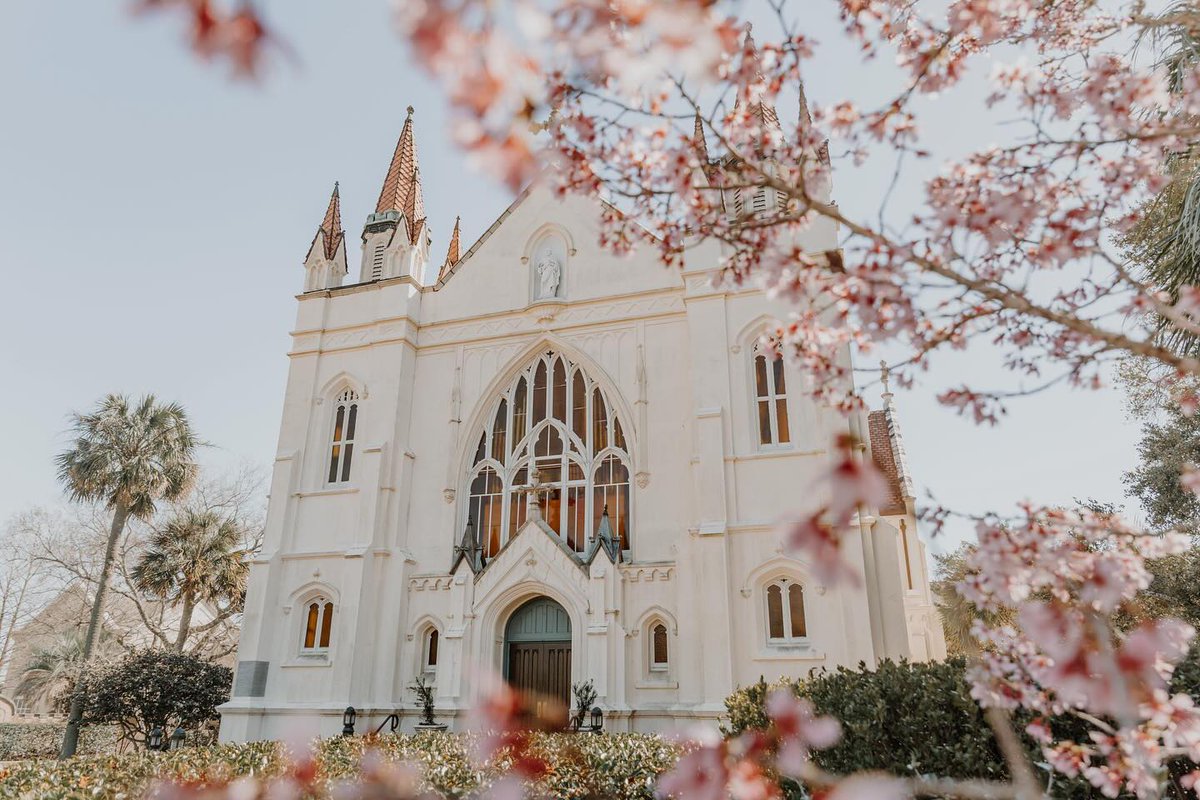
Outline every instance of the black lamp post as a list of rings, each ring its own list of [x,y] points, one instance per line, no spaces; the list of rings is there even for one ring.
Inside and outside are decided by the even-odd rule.
[[[179,749],[183,746],[185,738],[185,732],[181,725],[175,729],[170,738],[169,742],[168,749],[172,751]]]
[[[163,749],[163,736],[164,732],[162,727],[156,725],[149,732],[147,745],[149,750],[156,751]]]
[[[357,714],[353,706],[348,706],[343,715],[343,723],[342,736],[353,736],[355,731],[355,721]]]
[[[591,710],[590,714],[591,718],[591,730],[595,733],[599,733],[602,731],[603,723],[603,713],[599,706],[594,706]]]

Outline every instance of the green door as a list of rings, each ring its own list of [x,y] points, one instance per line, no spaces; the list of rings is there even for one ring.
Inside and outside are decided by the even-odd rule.
[[[505,644],[505,678],[514,688],[561,702],[569,710],[570,700],[571,627],[569,617],[561,605],[546,597],[531,600],[519,608],[510,619],[506,627]]]

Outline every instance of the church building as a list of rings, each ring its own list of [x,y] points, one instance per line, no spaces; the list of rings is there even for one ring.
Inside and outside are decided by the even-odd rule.
[[[304,262],[263,550],[252,564],[232,699],[221,708],[223,741],[285,738],[299,730],[334,736],[347,706],[355,707],[360,734],[400,711],[404,731],[419,721],[411,685],[421,675],[435,688],[437,720],[462,730],[485,672],[568,704],[571,684],[592,680],[607,730],[658,731],[720,718],[727,695],[741,684],[885,658],[936,659],[946,654],[914,508],[914,489],[889,393],[878,410],[846,418],[809,400],[803,371],[760,350],[759,341],[790,309],[753,287],[715,288],[721,246],[709,242],[687,250],[683,270],[665,269],[648,247],[620,258],[597,245],[602,201],[530,186],[464,251],[455,221],[443,261],[431,261],[434,222],[426,217],[411,107],[374,208],[363,226],[361,260],[351,268],[336,186]],[[834,438],[849,429],[890,481],[887,503],[862,512],[844,532],[846,554],[863,579],[858,586],[823,586],[804,559],[784,548],[778,521],[824,504],[815,480],[830,468]],[[730,214],[751,214],[774,207],[773,190],[730,195]],[[836,229],[826,219],[806,231],[804,246],[813,252],[837,249]],[[698,129],[697,153],[710,162]]]

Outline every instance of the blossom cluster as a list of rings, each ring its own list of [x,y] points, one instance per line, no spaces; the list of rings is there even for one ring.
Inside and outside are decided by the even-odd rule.
[[[1116,613],[1133,605],[1151,582],[1144,560],[1181,552],[1191,544],[1182,535],[1147,535],[1108,513],[1025,507],[1021,520],[982,520],[977,529],[979,545],[969,558],[969,573],[959,586],[959,593],[985,611],[1016,609],[1019,625],[990,626],[977,620],[974,633],[984,650],[970,672],[973,697],[986,707],[1027,711],[1042,716],[1074,714],[1091,723],[1089,741],[1055,740],[1046,725],[1035,721],[1026,731],[1042,745],[1046,760],[1053,768],[1070,776],[1081,775],[1108,797],[1126,791],[1145,797],[1158,796],[1166,758],[1179,755],[1200,759],[1200,712],[1187,694],[1169,695],[1166,689],[1175,664],[1185,655],[1195,631],[1189,624],[1170,618],[1147,620],[1121,631],[1113,623]]]

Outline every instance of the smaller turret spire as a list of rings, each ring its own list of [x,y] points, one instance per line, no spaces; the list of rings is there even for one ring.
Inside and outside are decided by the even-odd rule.
[[[336,181],[323,219],[314,236],[305,260],[306,275],[305,291],[332,288],[341,285],[341,280],[347,272],[345,240],[340,213],[340,199],[339,186]]]
[[[456,219],[450,240],[446,257],[444,262],[439,272],[438,279],[439,282],[445,278],[448,274],[453,265],[457,263],[460,257],[460,227],[461,217],[456,215]]]
[[[324,234],[324,253],[326,259],[333,260],[344,239],[344,231],[342,227],[340,212],[339,182],[335,183],[327,210],[319,230]]]

